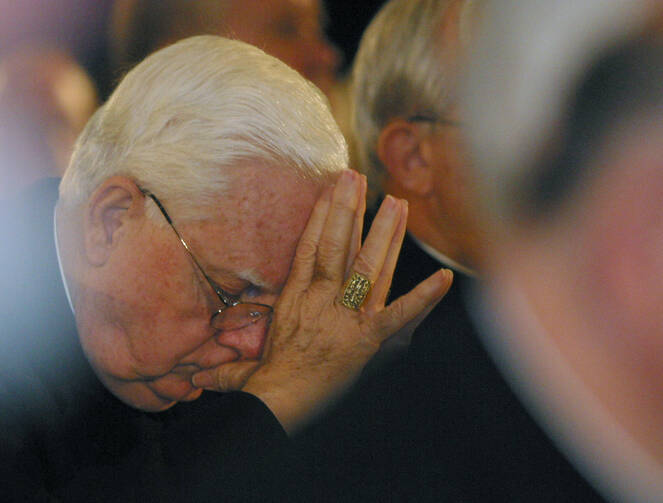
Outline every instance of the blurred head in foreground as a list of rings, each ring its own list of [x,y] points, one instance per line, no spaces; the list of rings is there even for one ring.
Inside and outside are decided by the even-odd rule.
[[[630,501],[656,501],[663,492],[663,281],[663,47],[660,35],[660,13],[651,2],[593,2],[493,2],[485,12],[463,102],[474,161],[474,173],[484,211],[482,224],[496,234],[489,262],[488,323],[494,323],[500,336],[487,340],[542,423],[586,476],[610,499]]]
[[[118,73],[122,73],[154,51],[182,38],[202,34],[216,34],[239,40],[255,45],[292,67],[314,83],[326,94],[331,90],[340,61],[336,48],[328,41],[324,32],[325,24],[324,5],[318,0],[120,0],[115,4],[110,32],[111,40],[111,59]]]

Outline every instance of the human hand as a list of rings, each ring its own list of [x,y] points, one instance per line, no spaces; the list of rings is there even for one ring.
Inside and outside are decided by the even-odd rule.
[[[405,328],[412,329],[446,293],[452,281],[451,271],[438,271],[413,290],[385,307],[392,276],[406,227],[407,204],[389,196],[384,200],[362,247],[360,241],[364,210],[365,180],[358,173],[348,170],[341,175],[335,187],[326,190],[316,204],[298,246],[288,280],[275,306],[262,362],[242,361],[223,365],[197,374],[194,381],[197,386],[223,391],[239,389],[257,396],[269,407],[287,431],[292,431],[337,397],[353,383],[367,362],[390,336]],[[371,280],[372,288],[360,309],[355,311],[341,304],[345,281],[351,271],[356,271]]]

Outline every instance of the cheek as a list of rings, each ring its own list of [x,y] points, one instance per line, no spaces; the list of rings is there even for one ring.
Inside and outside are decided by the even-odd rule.
[[[191,276],[187,277],[182,272],[183,265],[157,257],[151,269],[146,269],[138,283],[138,289],[132,309],[133,315],[129,319],[134,320],[127,327],[129,350],[139,372],[148,375],[161,375],[171,368],[184,356],[205,342],[211,335],[209,323],[209,310],[205,299],[201,298],[200,289]]]
[[[152,376],[163,375],[169,371],[189,354],[205,343],[213,335],[206,319],[183,320],[174,318],[165,317],[152,324],[144,324],[135,331],[130,339],[130,351],[137,370],[140,374],[147,377]]]

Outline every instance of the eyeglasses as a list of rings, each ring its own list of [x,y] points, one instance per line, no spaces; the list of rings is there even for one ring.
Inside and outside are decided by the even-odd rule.
[[[454,127],[460,127],[462,124],[458,121],[448,119],[438,118],[431,115],[416,114],[407,118],[407,122],[424,122],[436,124],[446,125]]]
[[[235,330],[246,327],[270,316],[273,311],[273,307],[265,304],[243,302],[239,300],[238,296],[232,295],[226,292],[216,285],[212,279],[205,273],[202,267],[191,251],[188,245],[174,226],[172,220],[162,204],[156,196],[147,190],[141,189],[142,193],[153,200],[163,215],[170,226],[177,236],[197,268],[218,297],[222,304],[218,311],[212,315],[210,323],[213,328],[218,331],[228,331]]]

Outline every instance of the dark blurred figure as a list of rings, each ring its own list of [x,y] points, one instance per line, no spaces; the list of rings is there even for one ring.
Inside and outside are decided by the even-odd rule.
[[[98,104],[97,92],[91,80],[85,71],[68,52],[52,47],[35,45],[16,49],[0,58],[0,199],[40,178],[63,175],[76,138]]]
[[[237,39],[257,46],[286,63],[314,83],[327,95],[331,91],[340,62],[339,52],[329,41],[325,34],[326,15],[321,1],[317,0],[117,0],[113,10],[110,32],[111,62],[118,78],[137,62],[152,52],[179,39],[198,34],[215,34]]]
[[[608,500],[624,502],[663,502],[663,243],[663,53],[660,1],[500,1],[490,2],[466,89],[466,122],[476,162],[474,166],[485,226],[496,235],[487,266],[489,282],[483,296],[487,343],[521,397],[566,456]]]
[[[308,468],[327,501],[472,501],[519,502],[601,501],[545,435],[516,397],[488,354],[477,330],[472,296],[481,281],[483,256],[487,235],[477,224],[461,108],[458,81],[466,65],[481,2],[469,0],[394,0],[387,2],[365,32],[353,67],[354,117],[362,169],[370,174],[376,192],[406,199],[409,204],[407,231],[390,291],[394,299],[440,267],[454,269],[454,285],[416,330],[407,354],[398,359],[396,346],[391,350],[392,362],[365,377],[352,395],[300,438]]]

